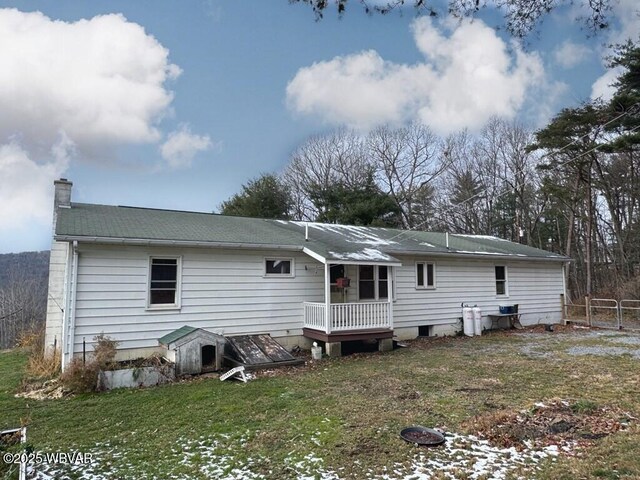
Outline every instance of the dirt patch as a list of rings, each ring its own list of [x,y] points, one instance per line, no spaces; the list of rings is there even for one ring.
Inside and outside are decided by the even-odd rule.
[[[532,447],[541,448],[550,445],[583,445],[626,428],[636,418],[627,413],[613,407],[601,407],[587,401],[572,401],[554,399],[536,404],[529,410],[516,411],[510,410],[502,410],[474,417],[463,425],[466,430],[488,440],[493,444],[506,448],[513,447],[519,450]]]

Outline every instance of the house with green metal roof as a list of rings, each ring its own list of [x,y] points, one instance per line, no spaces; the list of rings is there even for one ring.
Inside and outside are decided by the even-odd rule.
[[[311,341],[320,341],[329,354],[339,354],[343,341],[377,340],[381,349],[391,348],[393,338],[406,339],[422,335],[451,334],[461,329],[462,304],[478,306],[483,328],[490,327],[489,317],[499,313],[501,305],[517,305],[521,324],[551,323],[561,321],[561,296],[564,292],[563,267],[568,257],[493,237],[226,216],[217,214],[76,203],[71,201],[71,181],[56,180],[46,339],[48,347],[61,349],[64,366],[81,351],[82,345],[102,333],[119,341],[119,357],[124,359],[154,353],[158,348],[158,339],[186,325],[225,336],[268,333],[284,345],[308,347]]]

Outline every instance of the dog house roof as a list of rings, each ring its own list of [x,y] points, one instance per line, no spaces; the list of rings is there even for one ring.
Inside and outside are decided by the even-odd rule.
[[[188,336],[197,337],[203,336],[218,340],[225,338],[223,336],[210,332],[200,328],[197,328],[186,325],[176,330],[165,335],[158,340],[161,345],[170,346],[171,344],[182,343],[184,342],[178,342]],[[199,332],[195,334],[194,332]]]

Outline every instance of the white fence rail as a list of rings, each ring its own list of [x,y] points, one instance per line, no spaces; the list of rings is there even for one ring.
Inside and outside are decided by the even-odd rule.
[[[304,328],[310,328],[324,331],[326,326],[325,309],[325,303],[318,303],[304,302]]]
[[[304,327],[325,331],[327,333],[339,331],[373,329],[387,328],[391,329],[393,325],[391,312],[391,308],[388,302],[339,303],[330,305],[330,323],[327,327],[325,314],[326,305],[323,303],[316,303],[304,302]]]

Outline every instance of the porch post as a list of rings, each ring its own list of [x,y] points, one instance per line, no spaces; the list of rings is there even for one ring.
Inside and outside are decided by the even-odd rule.
[[[330,279],[330,264],[325,262],[325,283],[324,281],[325,289],[325,330],[326,334],[331,333],[331,302]]]
[[[388,267],[388,285],[389,289],[388,294],[388,306],[389,324],[389,328],[393,331],[393,286],[394,288],[393,279],[394,267]]]

